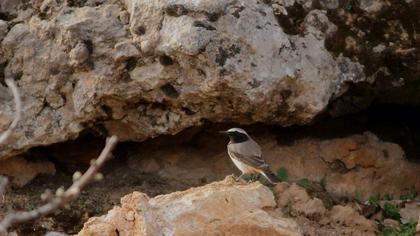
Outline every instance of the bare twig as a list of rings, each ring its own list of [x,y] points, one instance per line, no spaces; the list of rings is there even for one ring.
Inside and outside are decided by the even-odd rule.
[[[0,175],[0,199],[1,197],[0,202],[0,204],[1,206],[4,201],[4,195],[6,187],[8,183],[8,178]]]
[[[14,224],[17,224],[33,220],[54,212],[68,203],[77,198],[80,192],[91,180],[95,178],[99,169],[108,158],[112,150],[115,146],[117,142],[117,136],[113,136],[106,140],[106,145],[97,159],[93,161],[87,171],[83,175],[75,177],[73,184],[65,191],[61,189],[57,189],[56,196],[47,203],[33,210],[25,212],[16,212],[6,215],[0,223],[0,234],[7,232],[7,229]]]
[[[5,177],[0,175],[0,195],[2,195],[3,194],[8,183],[8,181],[7,177]]]
[[[10,79],[6,79],[5,81],[9,88],[12,92],[14,97],[15,107],[15,116],[13,121],[7,130],[1,134],[0,135],[0,144],[4,143],[10,136],[12,132],[16,127],[21,117],[21,110],[22,112],[21,104],[21,100],[19,92],[17,87],[14,81]]]

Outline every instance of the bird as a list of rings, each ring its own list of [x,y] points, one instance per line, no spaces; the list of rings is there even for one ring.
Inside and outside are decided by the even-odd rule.
[[[246,131],[240,128],[232,128],[226,131],[220,131],[220,133],[226,134],[230,140],[227,146],[227,151],[229,156],[235,165],[242,173],[239,177],[236,178],[237,181],[241,179],[244,175],[249,174],[257,173],[263,175],[267,180],[273,184],[280,182],[276,175],[272,172],[268,164],[262,157],[261,147],[248,135]]]

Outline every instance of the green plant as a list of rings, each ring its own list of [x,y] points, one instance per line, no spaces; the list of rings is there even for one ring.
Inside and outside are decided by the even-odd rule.
[[[400,221],[398,229],[394,229],[387,227],[381,222],[378,223],[378,235],[381,236],[414,236],[416,232],[416,228],[417,222],[413,219],[411,219],[408,223],[402,224]]]
[[[396,231],[391,228],[385,226],[381,223],[379,223],[378,226],[378,231],[379,229],[378,236],[398,236]]]
[[[400,226],[400,230],[399,235],[402,236],[414,236],[416,232],[416,227],[417,223],[414,219],[410,219],[410,221],[404,224],[401,224]]]
[[[311,183],[310,180],[307,179],[307,178],[303,178],[298,180],[297,179],[296,184],[302,187],[307,188],[309,187]]]
[[[259,180],[260,176],[259,174],[251,174],[244,176],[244,180],[248,182],[255,182]]]
[[[323,190],[326,191],[326,184],[327,186],[326,176],[325,175],[321,178],[320,183],[320,185]]]
[[[282,167],[278,169],[277,172],[277,177],[282,181],[286,181],[287,183],[288,179],[288,174],[287,169],[286,169],[283,167]]]
[[[377,195],[370,196],[368,199],[368,204],[371,205],[378,207],[379,206],[380,196],[379,194],[375,194]]]
[[[361,202],[361,193],[357,190],[354,195],[354,198],[359,202]]]
[[[412,189],[411,188],[410,192],[407,193],[400,196],[401,201],[402,200],[406,200],[410,201],[415,199],[416,198],[418,194],[415,188],[413,186]]]
[[[400,221],[401,217],[398,209],[395,205],[389,202],[385,202],[383,207],[385,216],[392,219]]]
[[[394,196],[388,193],[385,193],[382,198],[384,200],[389,201],[393,200],[394,197],[392,197]]]
[[[258,179],[255,181],[258,181],[262,184],[266,186],[268,186],[272,185],[271,182],[268,181],[267,178],[266,179],[263,175],[259,174],[258,175]]]

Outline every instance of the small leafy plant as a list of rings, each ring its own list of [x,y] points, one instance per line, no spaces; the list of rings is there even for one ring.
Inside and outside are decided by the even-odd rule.
[[[386,192],[382,198],[383,200],[390,201],[394,199],[393,195],[388,193],[387,194]]]
[[[416,234],[416,230],[417,222],[413,219],[410,220],[410,221],[405,224],[401,224],[400,226],[400,230],[399,235],[402,236],[412,236]]]
[[[384,224],[380,223],[378,225],[379,232],[378,233],[379,236],[414,236],[416,232],[416,228],[417,222],[413,219],[410,220],[410,221],[404,224],[403,225],[400,221],[399,226],[397,229],[393,229],[385,226]]]
[[[401,223],[401,216],[398,207],[390,201],[394,198],[392,194],[386,193],[382,196],[378,194],[368,197],[368,204],[378,207],[380,207],[380,201],[384,201],[383,209],[383,213],[385,218],[390,218],[398,221],[399,226],[395,229],[385,226],[382,221],[378,221],[378,231],[379,229],[378,235],[383,236],[414,236],[416,232],[416,228],[417,222],[413,219],[406,223]],[[400,196],[400,200],[413,200],[418,196],[416,191],[413,187],[410,192],[406,194]]]
[[[379,207],[380,195],[378,194],[371,196],[368,198],[368,204],[376,207]]]
[[[258,174],[249,174],[245,176],[244,175],[244,180],[248,182],[255,182],[259,180],[260,179],[260,175]]]
[[[320,185],[323,190],[326,191],[326,184],[327,186],[326,176],[325,175],[321,178],[320,183]]]
[[[361,195],[360,191],[357,190],[354,195],[354,198],[359,202],[361,202]]]
[[[401,217],[398,209],[395,205],[389,202],[385,202],[384,205],[384,213],[387,218],[391,218],[395,220],[400,221]]]
[[[277,177],[282,181],[283,181],[287,182],[288,180],[288,172],[286,168],[282,167],[278,169],[277,172]]]
[[[414,186],[413,186],[411,190],[406,194],[401,195],[400,198],[401,200],[410,201],[414,200],[417,196],[418,194]]]
[[[297,180],[289,180],[288,172],[286,168],[282,167],[280,167],[277,171],[277,177],[283,182],[293,182],[300,186],[304,188],[309,188],[311,184],[311,182],[310,180],[306,178],[302,178]]]
[[[296,184],[302,187],[307,188],[309,187],[311,183],[310,180],[307,179],[307,178],[303,178],[298,180],[297,179]]]

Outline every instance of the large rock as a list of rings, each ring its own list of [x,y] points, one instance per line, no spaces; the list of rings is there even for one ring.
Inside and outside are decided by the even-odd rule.
[[[249,132],[262,148],[263,155],[274,171],[284,167],[288,172],[288,177],[291,182],[304,178],[316,182],[324,181],[326,190],[334,195],[343,196],[360,197],[363,201],[374,195],[388,193],[397,197],[411,192],[413,188],[418,192],[420,191],[420,165],[407,159],[403,149],[397,144],[383,141],[373,134],[369,132],[337,138],[321,139],[304,132],[299,133],[300,138],[294,136],[290,138],[290,133],[278,134],[267,133],[265,128],[257,127],[253,128],[249,127]],[[163,137],[155,142],[150,142],[139,145],[130,150],[128,154],[129,166],[134,170],[138,170],[145,173],[152,172],[162,177],[182,183],[186,186],[196,186],[208,182],[218,180],[231,173],[240,174],[226,153],[226,144],[228,140],[222,139],[216,134],[216,128],[210,128],[197,135],[193,135],[191,140],[182,140],[182,135],[175,137]],[[180,145],[176,142],[193,143],[194,147]]]
[[[0,161],[0,175],[6,176],[11,178],[11,183],[16,186],[21,187],[28,183],[38,175],[41,174],[55,175],[56,171],[54,164],[48,161],[44,160],[38,160],[34,162],[30,162],[22,157],[18,157],[8,160],[4,160]]]
[[[277,199],[278,207],[282,209],[290,215],[297,221],[302,230],[304,235],[375,235],[377,228],[374,222],[366,218],[360,214],[355,209],[350,206],[335,205],[331,209],[327,210],[321,200],[317,198],[309,196],[305,189],[295,184],[289,184],[283,182],[275,186],[273,190],[278,197]]]
[[[209,184],[202,187],[192,188],[185,191],[172,193],[167,195],[161,195],[151,199],[144,194],[137,192],[132,193],[121,199],[121,207],[115,207],[104,216],[90,218],[84,225],[83,229],[79,232],[78,236],[111,235],[370,235],[374,236],[377,229],[375,222],[366,218],[351,206],[345,206],[337,205],[328,210],[320,199],[309,196],[305,189],[295,184],[280,183],[273,187],[271,191],[266,187],[258,183],[246,184],[235,182],[231,176],[222,181]]]
[[[174,134],[188,127],[199,125],[205,121],[250,123],[257,122],[286,125],[309,123],[326,108],[330,101],[346,91],[348,84],[366,81],[362,66],[343,56],[333,57],[324,47],[325,38],[337,29],[328,19],[325,11],[315,10],[309,12],[303,21],[301,35],[287,35],[280,26],[270,6],[257,1],[167,1],[125,0],[120,3],[113,1],[87,1],[83,8],[78,1],[72,1],[66,7],[64,1],[46,1],[27,5],[20,1],[6,0],[0,6],[8,15],[9,30],[1,43],[0,54],[0,64],[4,66],[4,77],[16,79],[23,99],[23,117],[18,128],[8,142],[0,147],[0,158],[14,155],[35,146],[46,145],[76,138],[81,131],[94,126],[105,132],[116,134],[123,140],[133,140],[140,141],[163,134]],[[1,121],[6,124],[13,118],[13,98],[5,92],[0,97]]]
[[[135,192],[124,197],[121,201],[121,207],[115,207],[104,216],[91,218],[84,226],[78,236],[109,235],[237,235],[301,235],[300,230],[294,220],[270,214],[267,211],[276,207],[274,196],[270,189],[258,183],[249,184],[238,184],[229,176],[223,181],[214,183],[201,187],[159,196],[150,199],[144,194]]]

